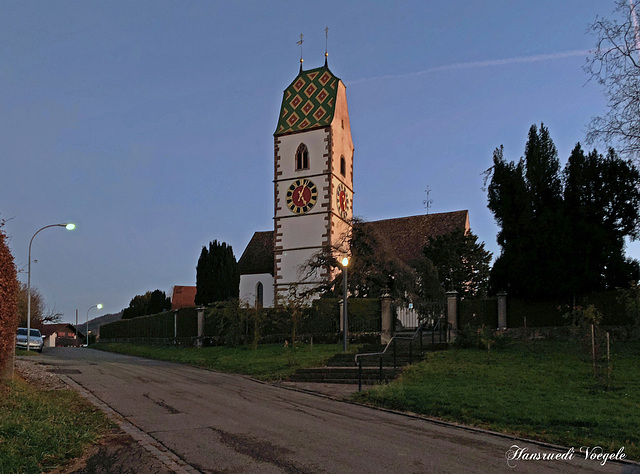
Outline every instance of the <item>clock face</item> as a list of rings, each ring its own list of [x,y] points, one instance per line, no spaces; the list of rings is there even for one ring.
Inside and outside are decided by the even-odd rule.
[[[343,219],[347,218],[350,205],[350,201],[348,191],[344,184],[339,184],[336,190],[336,209],[338,213]]]
[[[291,184],[288,189],[286,195],[286,201],[287,205],[292,212],[296,214],[300,214],[305,213],[312,209],[316,202],[317,201],[318,193],[316,185],[311,181],[307,179],[298,179]]]

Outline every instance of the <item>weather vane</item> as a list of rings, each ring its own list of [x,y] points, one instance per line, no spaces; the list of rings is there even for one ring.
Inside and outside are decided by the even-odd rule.
[[[300,69],[302,70],[303,57],[302,52],[302,45],[304,41],[303,38],[303,34],[300,34],[300,39],[296,44],[300,46]]]
[[[433,202],[433,199],[430,199],[430,195],[429,197],[431,191],[429,186],[428,185],[426,191],[425,189],[426,196],[427,196],[425,200],[422,201],[423,204],[427,210],[426,214],[428,215],[429,214],[429,210]]]

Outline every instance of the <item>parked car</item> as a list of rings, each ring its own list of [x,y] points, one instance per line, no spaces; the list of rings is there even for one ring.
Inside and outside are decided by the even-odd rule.
[[[30,329],[30,336],[27,338],[27,328],[18,328],[16,347],[22,349],[27,349],[27,339],[29,340],[29,350],[35,350],[41,353],[44,345],[43,339],[40,331],[36,329]]]

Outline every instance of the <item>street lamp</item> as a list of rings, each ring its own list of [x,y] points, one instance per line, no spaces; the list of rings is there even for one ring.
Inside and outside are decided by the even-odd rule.
[[[89,321],[89,314],[90,310],[94,308],[100,309],[104,308],[102,304],[97,304],[92,306],[87,310],[86,329],[86,346],[89,347],[89,325],[88,327]]]
[[[345,256],[342,261],[343,269],[343,351],[347,352],[348,324],[347,298],[347,267],[349,263],[349,259]]]
[[[33,240],[38,233],[47,228],[54,227],[64,227],[68,230],[75,230],[75,224],[71,223],[67,223],[65,224],[58,224],[50,225],[43,227],[36,232],[32,237],[30,241],[29,247],[28,266],[28,301],[27,328],[27,351],[29,351],[29,346],[30,333],[31,323],[30,325],[31,317],[31,293],[30,289],[31,271],[31,248]]]

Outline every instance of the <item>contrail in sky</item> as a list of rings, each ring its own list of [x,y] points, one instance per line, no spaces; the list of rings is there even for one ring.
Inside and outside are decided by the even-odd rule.
[[[586,56],[592,52],[588,50],[574,50],[569,51],[547,54],[528,56],[515,57],[502,59],[456,63],[433,67],[425,70],[396,75],[387,75],[368,78],[363,78],[346,82],[349,84],[354,84],[383,79],[393,79],[414,77],[441,71],[499,66],[520,63],[528,63],[567,58],[567,57]]]

